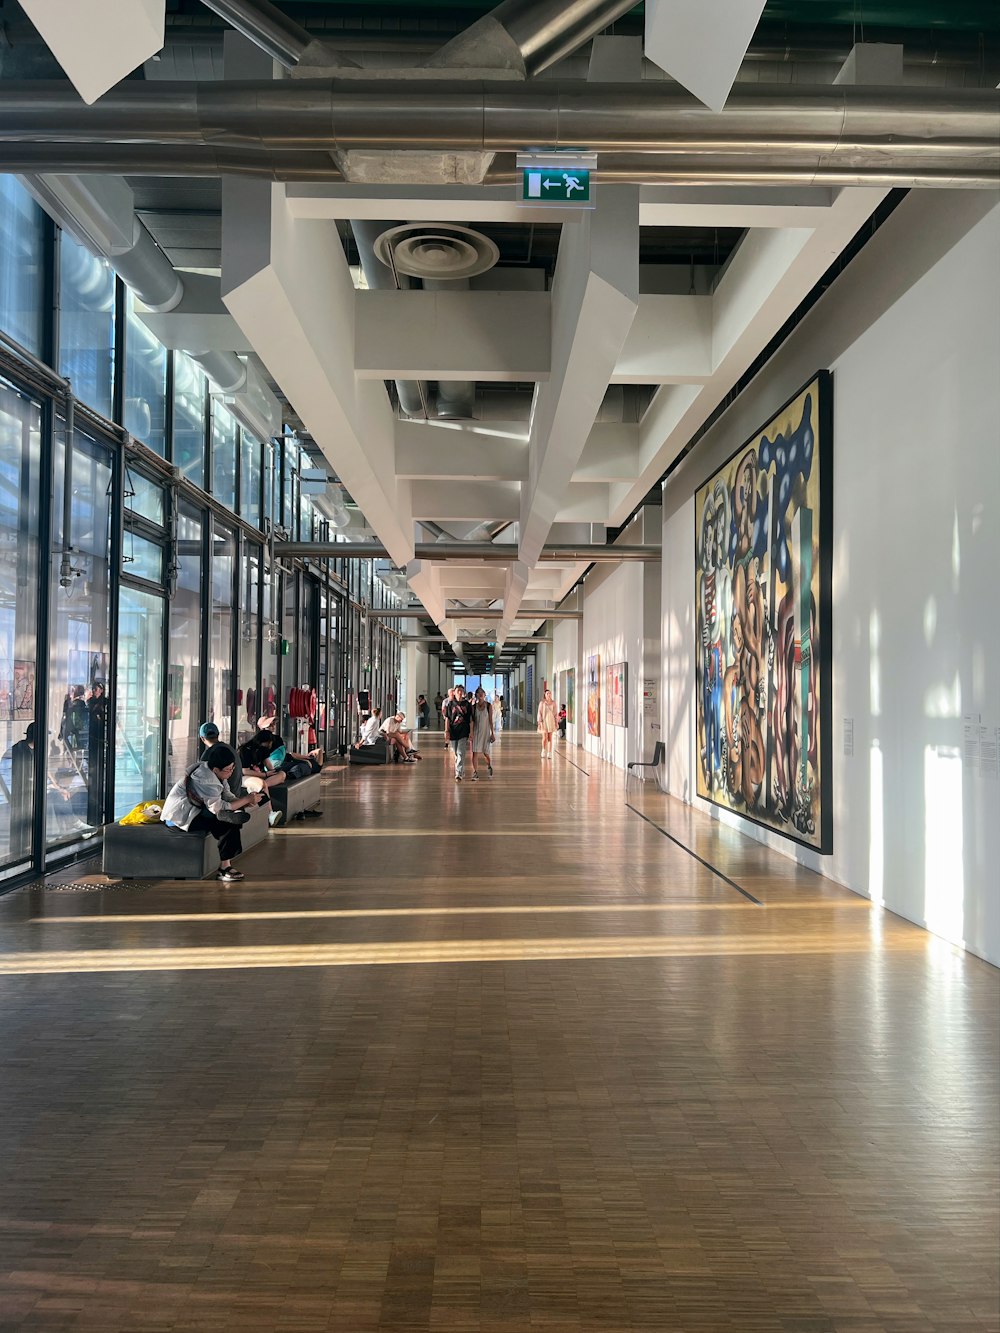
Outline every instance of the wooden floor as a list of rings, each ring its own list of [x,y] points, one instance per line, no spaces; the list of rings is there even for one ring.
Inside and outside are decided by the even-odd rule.
[[[498,749],[494,782],[455,784],[439,741],[426,741],[420,766],[330,771],[321,820],[279,831],[245,859],[246,884],[226,890],[215,882],[12,892],[0,905],[0,1329],[239,1333],[389,1330],[670,1330],[674,1333],[935,1333],[998,1328],[998,972],[664,798],[648,799],[647,813],[752,896],[758,905],[624,806],[621,775],[572,749],[542,764],[533,735],[508,735]]]

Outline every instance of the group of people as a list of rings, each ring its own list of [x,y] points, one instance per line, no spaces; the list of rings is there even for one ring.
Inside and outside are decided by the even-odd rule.
[[[287,813],[287,782],[319,772],[324,758],[321,750],[302,753],[291,752],[275,729],[277,720],[274,716],[258,720],[256,733],[236,749],[221,740],[218,726],[209,720],[199,730],[199,759],[172,787],[164,803],[160,819],[171,827],[215,837],[219,845],[220,867],[216,877],[225,884],[240,881],[245,876],[231,864],[242,849],[240,827],[249,817],[249,810],[267,801],[273,806],[268,819],[272,826],[283,823]],[[304,810],[303,816],[319,817],[319,810]]]
[[[466,758],[470,760],[471,780],[477,783],[480,779],[480,760],[484,766],[489,778],[493,778],[492,748],[496,740],[495,712],[494,704],[487,699],[486,690],[480,685],[471,697],[467,694],[464,686],[460,684],[449,689],[447,699],[442,700],[441,711],[444,722],[446,746],[450,746],[454,753],[456,782],[462,782],[466,775]]]
[[[405,725],[406,720],[405,713],[401,711],[393,712],[383,720],[381,707],[375,707],[362,724],[359,737],[353,748],[358,749],[372,745],[381,737],[403,762],[417,763],[422,757],[411,742],[409,729]]]

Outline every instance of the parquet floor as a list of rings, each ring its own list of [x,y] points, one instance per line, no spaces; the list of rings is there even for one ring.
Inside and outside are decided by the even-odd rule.
[[[661,799],[656,816],[761,902],[749,901],[624,806],[621,775],[571,750],[542,765],[532,736],[507,735],[498,750],[495,782],[454,784],[440,743],[427,741],[421,766],[331,771],[322,820],[280,831],[246,858],[244,886],[161,882],[130,890],[14,892],[0,904],[0,1329],[140,1333],[299,1333],[431,1330],[495,1333],[655,1330],[676,1333],[967,1333],[998,1328],[998,972],[712,822]]]

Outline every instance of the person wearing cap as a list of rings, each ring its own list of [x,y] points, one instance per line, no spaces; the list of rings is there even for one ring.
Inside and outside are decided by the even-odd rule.
[[[210,720],[203,723],[199,729],[198,750],[200,759],[210,746],[221,745],[229,751],[234,767],[233,773],[228,781],[232,791],[239,795],[245,792],[243,767],[238,755],[233,747],[220,740],[220,731],[218,725]]]
[[[198,763],[184,773],[171,789],[163,805],[159,819],[170,827],[193,833],[204,833],[217,839],[219,845],[220,867],[216,877],[225,884],[244,880],[244,874],[232,866],[232,858],[242,851],[240,825],[231,821],[233,814],[250,809],[266,798],[260,793],[237,796],[230,785],[234,775],[233,753],[231,747],[215,742],[205,748]]]
[[[422,757],[411,747],[408,730],[404,726],[405,714],[401,710],[391,715],[381,724],[380,731],[405,762],[415,762]]]

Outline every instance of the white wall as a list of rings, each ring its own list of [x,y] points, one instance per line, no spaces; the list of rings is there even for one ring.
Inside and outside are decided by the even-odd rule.
[[[995,193],[926,191],[911,193],[776,355],[671,477],[664,491],[664,725],[669,744],[667,780],[671,792],[690,802],[695,786],[693,657],[693,490],[820,366],[834,371],[833,771],[834,851],[827,859],[693,798],[714,815],[995,963],[1000,963],[1000,778],[962,751],[967,717],[1000,741],[1000,209]],[[854,719],[854,756],[844,756],[844,719]]]
[[[643,565],[634,561],[617,566],[599,565],[591,570],[584,585],[582,659],[577,678],[577,699],[578,735],[585,750],[621,768],[630,760],[642,760],[642,664],[644,659],[643,604]],[[623,661],[628,663],[627,727],[612,727],[609,722],[606,683],[607,667]],[[600,737],[590,736],[587,730],[587,660],[596,653],[600,658],[599,682],[601,703]]]
[[[581,711],[580,681],[581,677],[580,647],[581,639],[581,621],[555,621],[553,625],[553,655],[555,682],[553,690],[558,705],[566,702],[563,673],[570,669],[576,669],[574,723],[567,722],[566,736],[568,745],[582,745],[582,736],[586,731],[585,708]]]

